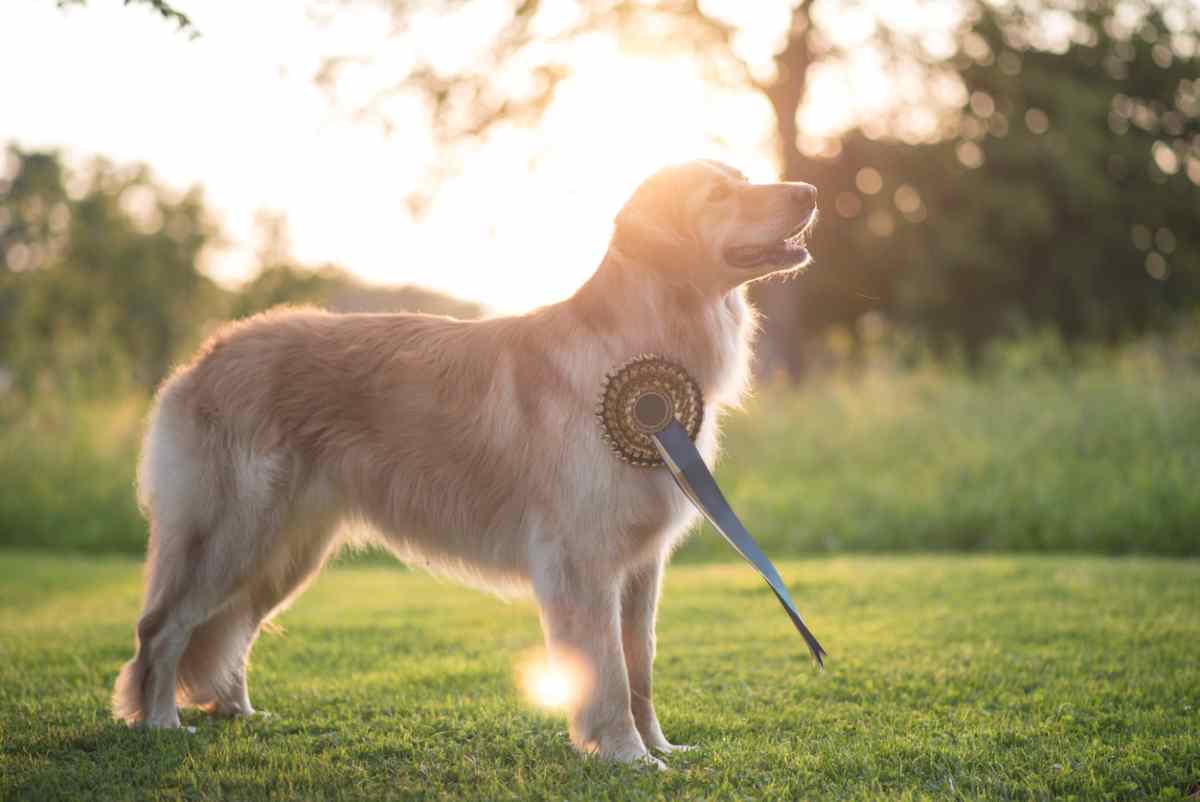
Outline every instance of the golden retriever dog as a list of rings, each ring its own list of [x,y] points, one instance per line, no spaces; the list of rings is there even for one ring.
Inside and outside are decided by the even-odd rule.
[[[136,628],[137,652],[117,677],[112,706],[115,718],[155,728],[179,728],[178,705],[196,705],[218,715],[253,715],[247,688],[247,656],[262,626],[295,598],[350,533],[366,532],[405,561],[500,592],[528,589],[537,601],[549,653],[582,666],[585,678],[568,709],[571,738],[580,749],[609,759],[662,764],[650,753],[676,750],[662,733],[651,698],[656,614],[664,563],[697,515],[664,468],[631,467],[612,454],[593,415],[605,372],[646,351],[667,356],[690,371],[708,403],[696,444],[710,465],[718,453],[718,417],[746,388],[756,318],[744,295],[745,283],[808,263],[804,237],[816,216],[816,190],[802,183],[751,184],[737,171],[715,162],[699,161],[664,169],[644,182],[618,214],[609,249],[592,278],[570,299],[523,315],[470,322],[416,314],[333,314],[307,309],[274,310],[223,328],[158,391],[138,467],[139,500],[150,524],[144,608]]]

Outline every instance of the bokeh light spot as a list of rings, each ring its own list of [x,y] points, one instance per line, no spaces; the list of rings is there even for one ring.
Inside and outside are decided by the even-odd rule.
[[[1025,111],[1025,122],[1026,126],[1030,132],[1036,135],[1040,135],[1046,133],[1049,129],[1050,125],[1048,115],[1040,109],[1032,107]]]
[[[959,144],[956,149],[956,155],[959,161],[966,167],[970,169],[974,169],[982,166],[984,159],[983,149],[976,142],[964,141]]]
[[[1156,231],[1154,239],[1157,250],[1164,254],[1171,254],[1175,250],[1177,242],[1174,234],[1169,228],[1163,227]]]
[[[895,223],[892,214],[883,209],[877,209],[870,214],[867,222],[869,230],[875,235],[881,237],[887,237],[893,234],[895,227]]]
[[[1161,141],[1156,141],[1152,148],[1152,153],[1155,164],[1165,175],[1173,175],[1178,172],[1179,166],[1179,160],[1173,149],[1168,145]]]
[[[1153,279],[1161,281],[1166,279],[1169,272],[1167,263],[1164,257],[1156,251],[1151,251],[1147,256],[1145,262],[1145,269],[1148,275]]]
[[[845,191],[838,194],[835,201],[835,208],[839,215],[845,218],[854,218],[861,212],[862,206],[862,202],[858,195],[852,192]]]
[[[857,188],[863,193],[869,195],[874,195],[881,191],[883,184],[883,180],[881,175],[878,170],[870,167],[864,167],[858,171],[855,181]]]
[[[970,95],[969,103],[972,110],[976,115],[982,118],[986,118],[992,115],[995,110],[995,102],[991,95],[977,90]]]
[[[894,192],[894,201],[896,206],[899,211],[906,215],[911,215],[915,213],[920,209],[922,202],[919,193],[911,186],[907,184],[903,184]]]
[[[1152,241],[1152,236],[1149,228],[1141,224],[1135,224],[1131,229],[1131,240],[1136,248],[1143,251],[1147,250],[1151,247]]]

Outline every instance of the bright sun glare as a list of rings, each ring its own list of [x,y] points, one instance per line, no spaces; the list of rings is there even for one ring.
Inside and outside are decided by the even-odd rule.
[[[179,0],[205,35],[189,43],[152,15],[97,3],[61,11],[52,3],[0,8],[0,25],[26,31],[0,59],[0,66],[41,76],[25,94],[15,85],[0,135],[31,147],[66,146],[79,161],[97,153],[121,162],[146,162],[173,187],[201,183],[232,244],[211,254],[206,266],[218,279],[247,279],[256,263],[253,218],[264,207],[287,215],[296,259],[305,264],[335,263],[372,282],[420,284],[481,302],[500,312],[521,311],[566,297],[588,277],[603,254],[615,212],[639,181],[663,165],[701,157],[728,160],[757,181],[776,176],[772,111],[762,94],[720,88],[705,81],[694,58],[673,52],[632,54],[611,36],[595,35],[571,44],[572,70],[535,130],[502,130],[463,163],[458,177],[443,184],[427,218],[413,220],[404,201],[428,164],[438,162],[418,106],[402,112],[390,136],[330,107],[311,79],[321,54],[340,49],[379,53],[376,65],[338,89],[351,99],[397,75],[398,49],[384,36],[386,16],[365,6],[337,15],[338,25],[324,29],[305,16],[303,3],[249,7]],[[772,38],[786,22],[788,4],[742,4],[724,3],[745,18],[747,37],[761,29],[753,51],[769,62]],[[807,134],[835,125],[837,105],[864,88],[815,93],[823,99],[804,121]],[[429,45],[448,51],[461,36],[435,26]],[[280,32],[266,41],[256,33],[264,29]],[[57,58],[62,51],[76,54],[70,62]],[[72,64],[93,65],[81,74]]]
[[[565,706],[570,698],[570,683],[565,673],[552,666],[547,665],[534,672],[531,678],[530,689],[532,697],[539,705],[549,708],[557,708]]]
[[[613,41],[601,39],[580,50],[575,74],[561,85],[558,97],[535,134],[516,132],[502,136],[467,162],[462,176],[446,186],[420,236],[459,242],[463,254],[447,258],[444,244],[440,249],[444,287],[457,294],[483,298],[499,310],[519,311],[567,296],[589,276],[603,254],[616,211],[640,181],[664,165],[699,157],[723,158],[760,180],[773,176],[774,166],[763,144],[770,125],[769,110],[761,98],[716,90],[696,81],[687,63],[622,55]],[[721,144],[713,140],[714,119],[728,119]],[[464,238],[463,221],[478,221]]]
[[[544,709],[557,710],[566,708],[582,693],[587,682],[583,662],[560,654],[553,658],[542,650],[536,650],[524,656],[518,666],[518,681],[523,694],[533,704]]]

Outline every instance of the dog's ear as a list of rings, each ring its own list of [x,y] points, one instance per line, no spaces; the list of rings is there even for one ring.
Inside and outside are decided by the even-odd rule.
[[[694,229],[686,218],[682,201],[678,198],[665,198],[656,203],[647,203],[645,198],[635,198],[616,215],[610,247],[625,256],[647,265],[668,269],[693,263],[702,251]]]

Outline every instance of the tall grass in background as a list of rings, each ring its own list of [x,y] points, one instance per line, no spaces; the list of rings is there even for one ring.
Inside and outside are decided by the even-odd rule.
[[[147,530],[135,503],[134,484],[136,455],[148,399],[132,394],[117,400],[86,400],[43,393],[35,401],[0,400],[0,463],[0,545],[96,552],[142,553]]]
[[[836,376],[795,389],[771,388],[761,392],[727,425],[727,451],[717,475],[748,526],[772,553],[789,554],[851,550],[1001,550],[1200,555],[1200,369],[1193,354],[1151,344],[1068,359],[1055,342],[1029,342],[996,349],[982,368],[975,373],[926,366],[906,371],[876,364],[852,376]],[[715,537],[693,538],[684,554],[701,558],[725,552]]]
[[[995,350],[981,369],[972,372],[930,363],[901,369],[888,359],[814,378],[801,387],[766,387],[728,420],[719,479],[753,534],[777,557],[849,550],[1001,550],[1200,555],[1200,371],[1191,348],[1140,346],[1068,359],[1054,343],[1030,341]],[[134,502],[134,467],[147,399],[135,395],[116,401],[68,401],[48,395],[30,403],[0,397],[0,546],[142,553],[147,531]],[[686,559],[728,559],[731,554],[711,531],[691,539],[680,555]]]

